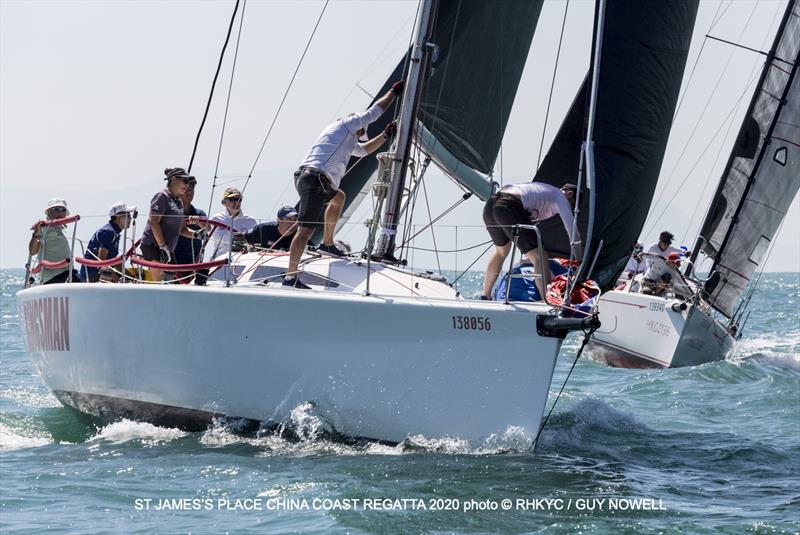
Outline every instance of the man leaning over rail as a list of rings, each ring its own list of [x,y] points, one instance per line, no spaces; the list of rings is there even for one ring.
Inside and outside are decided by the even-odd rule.
[[[512,244],[512,226],[519,224],[529,225],[536,221],[544,220],[559,214],[573,247],[574,257],[580,262],[582,255],[578,230],[573,237],[573,213],[577,188],[574,184],[566,184],[560,188],[548,184],[537,182],[531,182],[505,186],[491,196],[484,207],[483,218],[493,242],[496,247],[488,262],[481,300],[491,300],[491,293],[504,261],[510,252]],[[542,275],[542,279],[535,279],[535,283],[540,295],[544,296],[551,277],[547,254],[543,252],[544,262],[540,266],[539,245],[536,233],[529,229],[520,229],[518,241],[518,246],[522,254],[526,255],[533,265],[535,272]]]
[[[29,243],[29,255],[39,255],[39,260],[45,260],[51,262],[60,262],[71,257],[71,250],[69,241],[64,235],[61,227],[51,226],[43,226],[38,222],[34,228],[32,237]],[[60,268],[52,268],[43,267],[41,271],[41,284],[66,283],[70,276],[70,270],[68,266]],[[45,213],[48,220],[56,220],[66,218],[69,214],[66,201],[58,198],[49,200]],[[72,282],[80,282],[77,273],[73,271]]]
[[[299,228],[291,243],[288,270],[283,282],[285,286],[310,289],[297,278],[297,270],[300,258],[316,228],[320,226],[324,213],[324,230],[323,243],[317,248],[321,253],[333,256],[344,256],[343,252],[335,245],[333,239],[335,228],[345,201],[345,193],[338,188],[346,170],[347,164],[352,155],[363,157],[377,150],[396,130],[394,123],[389,123],[382,133],[371,139],[366,139],[367,127],[381,116],[403,89],[404,81],[394,83],[390,90],[366,111],[339,119],[324,129],[305,157],[295,176],[295,185],[300,197]]]

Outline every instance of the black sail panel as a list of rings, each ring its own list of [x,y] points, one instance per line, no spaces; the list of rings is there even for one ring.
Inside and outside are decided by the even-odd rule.
[[[487,174],[492,171],[504,133],[542,6],[544,0],[505,0],[494,2],[467,0],[439,1],[433,38],[438,48],[438,57],[427,80],[421,97],[418,118],[440,143],[460,160],[474,169]],[[350,217],[367,191],[379,165],[374,154],[361,159],[351,158],[348,168],[352,167],[340,184],[346,199],[340,226]],[[407,54],[396,67],[376,96],[380,97],[390,88],[392,83],[402,78],[407,61]],[[387,112],[367,129],[370,137],[378,135],[395,114]]]
[[[797,73],[800,56],[800,8],[795,0],[790,0],[774,43],[719,186],[701,230],[698,242],[704,253],[715,261],[712,270],[720,273],[706,288],[711,304],[728,317],[732,316],[738,301],[765,255],[800,185],[800,90]]]
[[[438,57],[428,78],[421,99],[418,118],[440,143],[461,161],[478,171],[487,174],[492,172],[524,67],[542,6],[544,0],[505,0],[493,2],[470,0],[450,0],[440,2],[433,33],[432,40],[438,47]]]
[[[677,101],[697,12],[698,0],[659,0],[647,2],[636,0],[609,0],[606,4],[594,127],[595,183],[595,211],[592,243],[584,246],[584,262],[592,262],[599,249],[595,269],[590,275],[605,291],[612,287],[628,259],[632,248],[639,236],[651,203],[661,166]],[[585,83],[535,178],[558,185],[576,180],[580,146],[585,129],[575,138],[582,117],[586,115]],[[560,230],[561,238],[544,240],[552,252],[568,251],[565,232]],[[579,229],[586,240],[588,210],[584,207],[579,218]],[[570,149],[577,154],[571,158],[567,155]]]

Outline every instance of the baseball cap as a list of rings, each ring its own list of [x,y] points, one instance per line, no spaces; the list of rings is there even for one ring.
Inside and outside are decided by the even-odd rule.
[[[188,180],[194,178],[190,175],[182,168],[166,168],[164,171],[165,176],[165,180],[169,180],[173,178],[177,178],[183,180]]]
[[[136,206],[129,206],[125,203],[119,202],[112,205],[109,209],[109,217],[113,217],[120,214],[125,213],[136,212]]]
[[[242,197],[242,193],[238,189],[233,187],[228,187],[230,188],[226,188],[223,194],[223,200],[224,200],[231,197]]]
[[[562,185],[560,189],[567,189],[576,192],[578,188],[576,184],[572,183],[566,183]]]
[[[298,216],[298,213],[293,206],[285,205],[279,209],[277,213],[277,217],[281,219],[293,218]]]

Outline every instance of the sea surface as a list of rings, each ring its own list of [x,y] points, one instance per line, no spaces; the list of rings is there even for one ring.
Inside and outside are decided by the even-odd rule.
[[[373,444],[348,445],[325,438],[324,425],[298,407],[297,425],[304,429],[302,441],[257,434],[242,435],[222,424],[196,434],[129,421],[101,425],[63,407],[45,388],[26,357],[15,298],[22,281],[21,270],[0,271],[0,532],[22,533],[544,533],[797,533],[800,529],[800,273],[766,274],[753,300],[752,314],[732,359],[692,368],[646,371],[608,368],[581,356],[534,452],[513,434],[481,444],[468,444],[457,437],[412,437],[397,446]],[[581,340],[570,336],[562,349],[551,390],[551,402],[563,384]],[[477,293],[482,275],[471,274],[459,282],[464,294]]]

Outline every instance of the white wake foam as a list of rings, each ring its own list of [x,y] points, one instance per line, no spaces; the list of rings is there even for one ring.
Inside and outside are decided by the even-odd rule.
[[[38,436],[34,436],[22,434],[17,430],[13,429],[0,422],[0,451],[9,451],[27,448],[37,447],[49,444],[53,442],[52,437]]]
[[[93,437],[88,442],[104,441],[108,441],[114,444],[119,444],[127,442],[131,440],[140,440],[149,445],[153,445],[170,441],[184,437],[187,433],[176,428],[168,428],[155,426],[149,423],[126,420],[122,420],[105,426]]]

